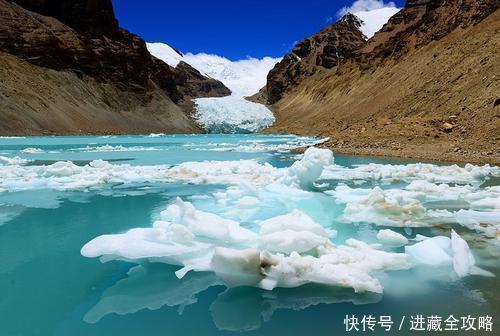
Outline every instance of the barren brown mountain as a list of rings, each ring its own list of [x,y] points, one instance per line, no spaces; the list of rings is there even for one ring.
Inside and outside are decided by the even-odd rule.
[[[120,28],[114,14],[111,1],[70,0],[66,1],[50,0],[0,0],[0,135],[28,134],[129,133],[163,132],[174,133],[189,133],[202,131],[189,117],[191,98],[229,95],[230,91],[221,82],[205,77],[189,65],[182,64],[174,68],[148,54],[144,40]]]
[[[313,64],[306,58],[297,58],[294,66],[316,70],[289,80],[290,65],[283,71],[279,71],[282,63],[269,74],[267,91],[278,121],[268,132],[281,132],[327,136],[332,137],[327,146],[340,153],[397,156],[408,158],[500,163],[500,21],[499,2],[495,0],[409,0],[404,8],[391,19],[375,36],[352,51],[335,66],[327,67],[317,63]],[[325,52],[324,43],[309,43],[316,53]],[[338,35],[335,25],[325,31]],[[356,25],[351,25],[349,35],[355,36]],[[283,97],[275,102],[276,92]],[[318,41],[314,36],[304,41]],[[284,58],[291,59],[293,54]]]

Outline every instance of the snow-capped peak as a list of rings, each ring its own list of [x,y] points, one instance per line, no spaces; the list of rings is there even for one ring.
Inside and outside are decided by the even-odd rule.
[[[189,53],[184,55],[168,45],[163,43],[147,43],[148,49],[152,55],[164,61],[172,67],[176,67],[180,61],[184,61],[202,73],[223,83],[237,96],[249,96],[259,91],[266,83],[267,74],[280,59],[278,58],[266,57],[259,59],[250,57],[246,59],[236,61],[232,61],[224,57],[216,55],[204,53],[195,54]]]

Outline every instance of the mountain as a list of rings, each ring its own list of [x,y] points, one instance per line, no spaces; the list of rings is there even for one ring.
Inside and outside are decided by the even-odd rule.
[[[197,54],[188,53],[184,54],[168,45],[164,43],[147,43],[147,47],[151,54],[164,61],[173,67],[175,67],[183,61],[199,71],[204,75],[218,80],[225,84],[232,91],[233,95],[242,96],[248,96],[257,93],[266,83],[266,77],[268,73],[280,59],[279,58],[263,57],[262,59],[250,58],[234,61],[228,59],[217,55],[203,53]]]
[[[267,99],[275,113],[277,123],[268,131],[329,136],[332,140],[329,145],[337,152],[396,156],[416,158],[500,163],[500,82],[498,76],[500,72],[500,17],[498,0],[408,0],[404,8],[396,14],[370,39],[363,41],[359,23],[349,15],[317,34],[299,43],[290,54],[269,73],[266,89]]]
[[[266,57],[261,59],[251,58],[233,61],[221,56],[203,53],[197,54],[188,53],[184,54],[164,43],[147,43],[148,50],[154,55],[174,67],[179,67],[184,64],[188,64],[195,68],[203,74],[221,81],[232,91],[232,96],[212,98],[200,98],[193,101],[196,106],[195,117],[208,133],[252,133],[263,129],[274,123],[274,115],[267,107],[259,102],[253,102],[245,98],[255,93],[265,85],[267,73],[281,59]]]
[[[200,128],[190,118],[192,98],[229,95],[230,91],[221,82],[204,76],[187,64],[173,68],[150,54],[141,38],[120,28],[114,14],[111,0],[96,1],[86,0],[18,0],[10,1],[0,0],[0,72],[2,80],[0,84],[0,133],[5,134],[29,134],[52,133],[62,134],[95,133],[201,132]]]
[[[294,87],[298,86],[304,79],[309,77],[324,69],[339,68],[347,59],[351,58],[354,54],[366,41],[366,37],[361,31],[362,21],[351,13],[345,15],[336,23],[328,26],[318,33],[297,43],[290,54],[286,55],[269,73],[267,79],[267,95],[268,99],[271,104],[280,100],[285,92]]]

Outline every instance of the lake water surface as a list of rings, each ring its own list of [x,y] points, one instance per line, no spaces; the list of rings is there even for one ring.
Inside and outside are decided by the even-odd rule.
[[[277,181],[284,186],[289,166],[302,158],[291,149],[314,143],[319,139],[290,136],[246,135],[154,135],[146,136],[0,138],[0,335],[123,335],[325,335],[344,334],[345,315],[391,316],[397,326],[405,316],[404,334],[408,334],[410,316],[491,316],[495,319],[500,311],[499,284],[499,171],[494,167],[451,167],[444,165],[414,165],[410,162],[349,156],[335,156],[335,164],[326,167],[314,185],[288,183],[283,189],[264,189]],[[475,266],[492,274],[457,276],[450,261],[433,265],[411,261],[411,268],[375,271],[371,274],[383,286],[383,293],[365,292],[356,293],[350,286],[340,287],[311,282],[298,287],[267,290],[248,285],[228,288],[223,280],[213,272],[190,272],[180,280],[175,274],[179,266],[149,261],[113,260],[103,263],[98,259],[81,256],[81,247],[101,235],[122,233],[134,228],[150,228],[163,210],[179,198],[200,210],[234,220],[250,231],[257,232],[261,221],[299,210],[327,229],[332,244],[343,245],[351,238],[368,243],[378,243],[376,235],[380,229],[390,229],[408,237],[410,246],[417,243],[417,235],[450,237],[451,227],[466,240],[475,258]],[[392,253],[405,253],[404,246],[381,245],[379,249]],[[227,192],[246,190],[246,183],[253,185],[253,192],[231,198]],[[184,163],[204,161],[205,165],[191,164],[189,170],[171,170]],[[221,167],[216,162],[234,162],[230,168]],[[238,203],[244,197],[257,203]],[[72,161],[74,165],[59,165],[60,161]],[[481,334],[461,331],[454,334]],[[379,328],[373,334],[386,334]]]

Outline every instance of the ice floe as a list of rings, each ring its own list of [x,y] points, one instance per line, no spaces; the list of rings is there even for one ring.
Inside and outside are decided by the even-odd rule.
[[[88,146],[80,148],[73,149],[74,151],[91,152],[116,152],[139,151],[156,151],[160,149],[154,147],[136,146],[128,146],[118,145],[114,146],[110,145],[102,145],[100,146]]]
[[[267,163],[262,164],[253,160],[186,162],[172,167],[166,165],[144,166],[134,166],[126,164],[118,165],[101,160],[95,160],[84,166],[79,166],[70,161],[61,161],[45,166],[20,166],[11,164],[22,162],[7,160],[11,165],[0,165],[0,173],[3,177],[0,181],[0,188],[9,191],[36,189],[79,190],[113,185],[119,183],[125,183],[129,184],[151,182],[168,182],[177,181],[201,184],[232,184],[237,185],[244,182],[256,185],[267,185],[280,179],[289,184],[294,183],[302,185],[310,185],[312,180],[321,174],[321,170],[331,158],[331,151],[309,148],[302,160],[296,162],[290,169],[286,168],[278,169]]]
[[[325,167],[331,164],[333,160],[333,155],[331,151],[327,149],[320,149],[312,147],[306,150],[302,159],[293,163],[291,167],[287,171],[287,175],[282,179],[282,183],[290,185],[292,184],[296,184],[303,189],[310,189],[315,181],[320,177]]]
[[[460,278],[473,274],[487,276],[494,276],[489,272],[481,269],[475,266],[475,260],[466,241],[452,229],[450,238],[443,236],[438,236],[426,239],[410,246],[405,246],[405,252],[411,256],[412,260],[416,263],[435,267],[448,266],[452,266],[455,274]]]
[[[389,229],[383,229],[378,232],[376,236],[379,241],[384,244],[395,245],[404,245],[408,244],[408,240],[406,237],[401,234],[396,232]]]
[[[400,227],[418,227],[457,223],[472,229],[484,228],[487,220],[494,228],[499,218],[494,215],[500,188],[494,187],[479,188],[480,182],[488,177],[491,171],[474,174],[476,183],[468,185],[452,185],[416,179],[384,189],[378,186],[373,188],[353,188],[342,184],[324,192],[319,191],[317,181],[324,178],[324,170],[334,166],[331,150],[308,148],[300,159],[287,168],[278,168],[251,160],[190,162],[149,171],[149,179],[177,181],[200,184],[226,184],[226,189],[203,198],[194,198],[204,209],[178,198],[164,210],[150,228],[136,228],[124,233],[99,236],[82,247],[81,254],[87,257],[100,257],[102,261],[117,259],[141,263],[145,261],[164,263],[181,267],[174,273],[181,279],[191,272],[211,272],[228,287],[250,286],[268,290],[296,287],[311,283],[336,287],[352,288],[356,292],[382,293],[383,289],[377,275],[387,271],[405,269],[415,265],[426,267],[447,266],[459,277],[473,274],[490,275],[478,268],[466,242],[453,231],[451,238],[441,236],[429,238],[417,234],[416,244],[405,247],[405,253],[395,253],[383,250],[381,244],[371,244],[348,236],[343,243],[333,243],[337,232],[328,226],[329,220],[318,222],[305,211],[308,201],[316,209],[324,197],[345,207],[337,221]],[[124,176],[131,180],[144,180],[143,167],[115,166],[103,161],[96,161],[82,168],[68,163],[46,167],[42,175],[63,177],[87,170],[104,169],[105,173],[92,173],[108,183]],[[408,244],[408,238],[392,230],[382,229],[375,237],[389,249]],[[466,203],[469,209],[456,212],[427,205],[444,200]],[[119,169],[124,169],[128,173],[119,175]],[[414,171],[409,176],[421,176]],[[133,175],[128,169],[137,169]],[[274,207],[282,213],[274,213]],[[467,168],[468,173],[476,168]]]
[[[224,152],[247,152],[251,153],[260,152],[288,152],[291,150],[304,147],[309,147],[321,144],[327,142],[330,138],[324,138],[316,140],[312,138],[307,138],[303,137],[284,143],[269,143],[265,141],[258,140],[250,141],[244,141],[238,144],[230,143],[210,143],[202,145],[194,143],[189,143],[182,146],[189,147],[193,150]]]
[[[21,153],[28,154],[40,154],[45,152],[45,151],[39,148],[38,148],[29,147],[22,150],[21,149]]]
[[[402,165],[381,164],[369,163],[371,164],[360,165],[353,168],[335,165],[330,166],[323,172],[322,179],[347,180],[378,181],[388,183],[398,181],[410,182],[416,180],[423,180],[434,183],[479,184],[483,182],[486,177],[493,176],[500,176],[500,167],[487,165],[481,166],[467,164],[463,167],[456,165],[437,166],[439,165],[421,163]]]
[[[258,233],[242,227],[240,223],[223,218],[217,215],[196,210],[192,205],[179,199],[162,213],[160,219],[154,223],[152,228],[134,229],[122,234],[100,236],[86,244],[81,251],[82,255],[89,257],[102,257],[102,260],[121,259],[139,262],[144,259],[182,266],[176,273],[180,278],[190,271],[212,271],[229,286],[253,286],[269,290],[279,287],[295,287],[310,283],[352,288],[357,292],[369,291],[379,293],[383,290],[380,282],[373,276],[374,272],[409,268],[406,254],[385,252],[361,241],[353,239],[347,240],[345,245],[334,245],[328,238],[328,233],[302,213],[294,212],[286,216],[271,218],[260,223],[262,227]],[[277,252],[272,253],[269,248]]]
[[[19,156],[11,157],[0,156],[0,164],[9,165],[20,165],[18,166],[24,165],[31,161],[31,160],[20,158]]]
[[[488,223],[497,226],[499,213],[500,188],[498,186],[481,188],[472,185],[462,186],[451,186],[447,184],[436,184],[426,181],[417,180],[412,182],[405,187],[384,189],[377,187],[372,189],[360,188],[353,188],[346,185],[339,185],[333,190],[326,191],[325,193],[334,197],[337,203],[346,204],[342,220],[346,222],[359,223],[373,223],[379,225],[406,227],[432,226],[440,222],[450,223],[457,222],[472,229],[479,229],[479,222],[468,219],[469,217],[481,219],[484,223]],[[445,201],[449,204],[458,204],[469,209],[456,212],[451,212],[446,209],[434,209],[436,203]]]

